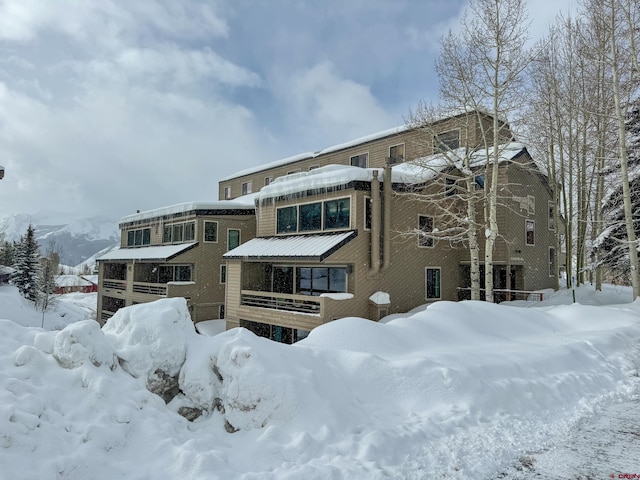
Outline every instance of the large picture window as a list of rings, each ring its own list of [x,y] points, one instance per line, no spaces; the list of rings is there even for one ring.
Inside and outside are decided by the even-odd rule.
[[[151,232],[150,228],[145,228],[143,229],[131,230],[127,232],[127,246],[135,246],[150,245]]]
[[[164,226],[163,233],[163,243],[178,243],[188,241],[193,241],[195,238],[195,222],[184,222]]]
[[[297,232],[298,228],[297,223],[297,206],[291,206],[289,207],[279,208],[277,211],[277,233],[288,233]]]
[[[296,293],[307,295],[318,296],[324,293],[337,293],[346,292],[346,285],[347,271],[345,267],[298,267],[296,270]]]
[[[350,228],[350,197],[333,200],[277,208],[276,233],[280,234]]]
[[[441,299],[441,292],[440,288],[441,284],[440,274],[441,272],[440,268],[426,268],[425,272],[426,294],[426,299],[428,300]]]
[[[322,205],[321,201],[316,203],[299,205],[299,231],[305,231],[322,230]]]
[[[190,265],[165,265],[167,264],[158,266],[158,283],[166,283],[174,281],[192,281],[192,269]]]
[[[350,198],[343,198],[324,202],[324,229],[332,229],[347,228],[349,227],[350,213]]]

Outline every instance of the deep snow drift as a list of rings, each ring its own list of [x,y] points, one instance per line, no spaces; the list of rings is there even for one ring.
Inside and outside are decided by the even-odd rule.
[[[101,330],[93,320],[76,321],[58,332],[22,327],[20,317],[0,321],[0,477],[10,479],[179,479],[263,479],[490,478],[526,452],[539,449],[603,405],[627,399],[637,392],[640,361],[640,302],[631,303],[628,291],[611,288],[607,294],[594,294],[587,288],[578,291],[578,304],[567,305],[566,292],[542,304],[493,305],[476,302],[441,302],[377,323],[350,317],[317,328],[306,339],[290,347],[259,338],[241,328],[210,337],[196,334],[183,299],[168,299],[123,309]],[[0,319],[15,312],[1,303],[13,297],[14,287],[0,286]],[[198,417],[191,422],[176,412]]]

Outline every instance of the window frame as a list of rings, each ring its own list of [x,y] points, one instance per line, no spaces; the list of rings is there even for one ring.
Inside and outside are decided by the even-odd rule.
[[[555,271],[557,259],[556,251],[555,247],[549,245],[548,250],[549,272],[549,276],[550,278],[555,277]]]
[[[548,203],[548,227],[550,231],[555,231],[555,225],[554,221],[555,211],[555,206],[553,201],[549,200]]]
[[[226,199],[227,200],[232,198],[231,191],[231,186],[225,186],[224,189],[224,199]]]
[[[242,182],[241,187],[241,194],[242,196],[247,195],[253,193],[252,190],[252,182],[251,180],[246,182]]]
[[[339,197],[331,199],[324,200],[322,203],[323,208],[322,215],[322,231],[329,230],[333,231],[336,230],[343,230],[351,228],[351,222],[352,218],[351,211],[351,196],[347,196],[343,197]],[[327,220],[328,216],[327,211],[327,204],[329,203],[338,202],[345,199],[348,201],[349,207],[347,222],[346,226],[337,226],[327,227]]]
[[[355,155],[351,155],[349,158],[349,165],[361,168],[369,168],[369,152],[367,151]],[[353,160],[357,158],[358,159],[364,156],[365,160],[365,165],[363,166],[359,165],[361,164],[355,165],[353,164]]]
[[[424,280],[425,278],[425,301],[437,301],[442,299],[442,277],[441,279],[442,267],[427,266],[425,269]],[[429,271],[437,272],[437,285],[430,289],[429,286]],[[430,290],[437,292],[437,296],[429,296]]]
[[[370,196],[364,196],[364,204],[363,208],[364,212],[364,227],[363,227],[365,231],[370,231],[372,227],[372,222],[371,224],[372,216],[372,201]]]
[[[454,129],[442,132],[441,132],[434,135],[433,140],[433,153],[444,153],[460,148],[461,141],[460,138],[460,129]],[[456,146],[452,148],[451,143],[452,139],[446,140],[441,140],[441,138],[451,134],[456,134]]]
[[[219,223],[218,221],[208,220],[204,220],[203,225],[203,242],[208,243],[218,243],[218,239]],[[214,224],[215,226],[215,240],[207,240],[207,224]]]
[[[241,229],[229,228],[227,230],[227,251],[229,251],[241,245]],[[232,248],[229,248],[230,244],[230,240],[231,238],[230,236],[231,232],[238,232],[238,238],[237,240],[238,242],[236,246]]]
[[[225,283],[226,285],[227,271],[227,265],[223,263],[223,264],[220,265],[219,279],[219,283],[224,285]]]
[[[404,142],[393,145],[389,145],[389,154],[388,156],[390,164],[394,164],[403,163],[405,158],[406,153],[406,149],[405,142]],[[397,147],[402,147],[402,155],[398,157],[399,156],[392,156],[391,151],[392,149]]]
[[[264,179],[264,186],[266,186],[270,185],[273,180],[273,176],[266,176]]]
[[[527,219],[525,219],[525,245],[528,246],[535,246],[535,220]],[[531,232],[531,243],[529,240],[529,232]],[[531,229],[530,230],[529,225],[531,225]]]
[[[275,223],[275,234],[278,235],[304,234],[312,232],[334,231],[341,230],[347,230],[351,229],[353,216],[352,213],[352,195],[344,196],[316,201],[292,204],[276,208]],[[321,221],[319,230],[305,229],[301,229],[301,206],[317,204],[321,203]],[[346,225],[333,226],[329,227],[327,220],[327,204],[341,201],[346,201],[348,208],[347,220]],[[281,228],[281,216],[285,210],[295,211],[295,217],[291,213],[292,219],[295,218],[295,227],[286,230]],[[290,223],[293,226],[293,222]]]
[[[435,239],[431,237],[425,237],[418,233],[418,248],[435,248]],[[418,214],[418,229],[421,233],[423,231],[422,220],[423,218],[431,220],[431,228],[428,232],[434,232],[435,220],[433,216]]]

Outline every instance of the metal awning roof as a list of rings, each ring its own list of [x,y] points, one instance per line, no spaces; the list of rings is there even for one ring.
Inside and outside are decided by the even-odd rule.
[[[357,236],[357,231],[344,232],[328,234],[314,234],[255,238],[224,254],[222,258],[229,259],[239,258],[249,260],[298,259],[322,261]]]
[[[166,261],[188,250],[197,245],[197,242],[186,243],[173,245],[150,246],[131,248],[121,248],[113,250],[96,259],[99,261],[132,260],[153,260]]]

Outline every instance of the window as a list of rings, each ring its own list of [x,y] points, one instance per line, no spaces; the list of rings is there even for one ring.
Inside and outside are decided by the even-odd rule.
[[[296,270],[296,293],[305,295],[318,296],[324,293],[337,293],[346,292],[347,280],[347,267],[298,267]]]
[[[344,198],[325,202],[324,203],[324,228],[329,229],[348,228],[350,223],[350,198]]]
[[[163,243],[177,243],[185,241],[193,241],[195,238],[195,222],[183,222],[185,223],[180,223],[165,225],[163,231]]]
[[[276,233],[278,234],[346,228],[350,227],[350,197],[340,199],[283,207],[277,209],[276,228]]]
[[[264,182],[264,186],[267,186],[272,182],[273,178],[274,177],[268,176],[270,177],[265,177]]]
[[[551,277],[555,276],[555,264],[556,260],[555,255],[555,248],[553,247],[549,247],[549,276]]]
[[[250,181],[248,182],[246,182],[242,183],[241,189],[241,193],[242,195],[246,195],[252,193],[252,182]]]
[[[526,220],[526,245],[531,245],[531,246],[535,244],[535,222],[532,220]]]
[[[226,282],[227,266],[223,264],[224,265],[220,265],[220,282],[221,284],[225,284]]]
[[[389,159],[391,164],[402,163],[404,160],[404,152],[405,144],[400,144],[398,145],[394,145],[389,148]]]
[[[421,247],[434,247],[434,239],[430,235],[433,231],[433,217],[419,215],[419,231],[418,245]]]
[[[218,318],[220,319],[224,319],[225,317],[225,306],[226,305],[222,304],[220,305],[219,306],[219,314]]]
[[[127,246],[135,246],[150,245],[151,228],[143,228],[145,229],[129,230],[127,233]]]
[[[441,282],[440,275],[441,271],[440,268],[426,268],[425,272],[426,292],[426,299],[428,300],[441,299],[440,286]]]
[[[226,186],[225,188],[224,186],[224,199],[231,199],[231,188],[230,186]]]
[[[173,225],[172,240],[174,242],[179,242],[183,241],[184,225],[182,224],[175,224],[177,225]]]
[[[309,171],[315,170],[315,169],[319,168],[319,165],[313,165],[309,167]]]
[[[301,170],[300,169],[296,169],[296,170],[289,171],[288,170],[287,175],[292,175],[298,173],[300,173]]]
[[[286,233],[297,232],[297,206],[288,206],[290,207],[279,208],[277,211],[277,233]]]
[[[228,231],[228,235],[227,244],[228,250],[232,250],[240,245],[240,230],[236,229],[229,229]]]
[[[551,200],[548,203],[548,220],[549,230],[555,230],[554,213],[554,204]]]
[[[278,293],[293,294],[293,267],[285,266],[275,266],[273,269],[272,288],[272,291]]]
[[[444,132],[435,136],[434,137],[434,152],[445,152],[459,148],[460,144],[459,139],[459,133],[456,129],[455,131]]]
[[[474,177],[475,184],[475,188],[476,190],[480,190],[484,189],[485,181],[484,175],[478,175]]]
[[[165,264],[158,267],[158,283],[165,283],[177,281],[192,281],[192,269],[190,265],[169,265]]]
[[[316,203],[299,205],[299,231],[305,231],[322,230],[322,205],[321,201]]]
[[[358,154],[360,155],[351,156],[350,159],[350,165],[363,168],[367,168],[368,166],[368,153]]]
[[[365,229],[370,231],[371,227],[372,210],[372,205],[371,198],[369,197],[365,197]]]
[[[193,241],[195,238],[195,222],[184,223],[184,241]]]
[[[452,196],[457,194],[458,192],[458,188],[456,184],[456,179],[452,178],[446,178],[445,180],[446,184],[445,189],[445,195],[448,196]]]
[[[218,237],[218,223],[213,221],[204,221],[204,242],[217,242],[218,240],[217,235]]]

